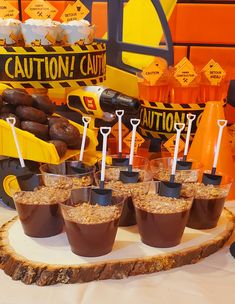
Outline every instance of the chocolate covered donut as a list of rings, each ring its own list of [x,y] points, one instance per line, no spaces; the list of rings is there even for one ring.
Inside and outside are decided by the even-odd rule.
[[[60,158],[64,156],[67,150],[67,146],[66,143],[60,140],[51,140],[48,142],[54,144],[58,154]]]
[[[7,118],[10,117],[14,117],[16,122],[15,123],[15,127],[20,128],[21,124],[19,119],[15,114],[11,113],[4,113],[0,114],[0,119],[2,119],[6,121]]]
[[[56,140],[60,140],[66,143],[68,147],[73,146],[80,143],[80,133],[77,128],[72,125],[68,123],[63,122],[61,123],[56,123],[51,126],[49,132],[51,139]]]
[[[3,103],[2,107],[1,108],[1,113],[14,113],[15,115],[16,107],[14,105],[10,104]]]
[[[33,134],[37,137],[44,140],[48,140],[49,138],[48,126],[46,125],[41,124],[37,122],[27,121],[22,121],[21,124],[21,128],[24,130],[29,132]]]
[[[39,110],[32,107],[20,106],[19,105],[16,109],[16,114],[21,120],[39,122],[37,123],[42,123],[42,124],[47,122],[47,115],[43,112]]]
[[[48,117],[48,124],[50,128],[53,124],[58,123],[69,123],[69,122],[66,118],[62,117],[50,116],[52,117]]]
[[[28,94],[25,90],[19,89],[5,89],[2,94],[3,101],[4,101],[11,104],[16,105],[32,106],[33,102],[33,100],[32,96]]]
[[[38,94],[34,94],[32,95],[33,101],[33,106],[38,109],[48,114],[50,114],[54,113],[55,109],[55,106],[52,102],[48,96]]]

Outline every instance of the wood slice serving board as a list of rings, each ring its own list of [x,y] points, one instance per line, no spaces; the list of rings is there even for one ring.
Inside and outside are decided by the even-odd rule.
[[[188,264],[193,264],[215,252],[221,248],[229,238],[233,231],[234,227],[234,219],[232,213],[225,209],[216,228],[208,230],[195,230],[186,228],[180,245],[167,249],[153,248],[141,243],[137,228],[136,226],[125,228],[119,228],[115,243],[112,252],[104,256],[93,258],[86,258],[77,256],[71,252],[65,233],[59,235],[54,237],[41,239],[27,237],[23,232],[21,225],[17,216],[3,225],[0,230],[0,266],[6,274],[10,276],[15,280],[20,280],[26,284],[30,284],[35,283],[40,286],[61,283],[67,283],[86,282],[95,280],[112,279],[120,279],[131,276],[156,272],[173,268]]]

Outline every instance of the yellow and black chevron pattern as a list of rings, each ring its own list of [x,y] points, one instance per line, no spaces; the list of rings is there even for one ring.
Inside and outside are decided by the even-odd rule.
[[[59,53],[68,53],[73,52],[71,53],[77,52],[81,53],[99,51],[105,51],[106,47],[105,43],[91,43],[93,44],[85,45],[78,45],[58,46],[37,46],[23,47],[15,46],[9,47],[11,46],[5,46],[7,47],[0,46],[0,54],[10,54],[8,53],[17,54],[28,54],[32,53],[33,54],[37,53],[38,54]]]
[[[140,134],[145,137],[150,138],[158,138],[164,141],[172,137],[175,133],[174,124],[179,122],[184,123],[186,126],[182,133],[182,138],[186,137],[187,129],[187,114],[191,113],[196,115],[196,119],[193,121],[192,128],[192,135],[195,133],[205,106],[205,104],[175,104],[145,101],[141,101],[140,119],[141,121],[139,129]]]
[[[0,81],[9,86],[15,88],[38,88],[36,89],[44,88],[48,89],[57,88],[77,87],[84,86],[95,85],[104,81],[105,80],[106,60],[106,45],[103,43],[94,43],[89,45],[59,46],[53,46],[11,47],[0,47]]]
[[[165,109],[179,110],[183,111],[184,110],[188,111],[193,110],[199,110],[204,109],[205,105],[204,103],[200,104],[194,103],[196,104],[176,104],[170,103],[154,102],[150,102],[146,100],[141,100],[141,105],[144,107],[153,108],[161,110],[167,110]]]

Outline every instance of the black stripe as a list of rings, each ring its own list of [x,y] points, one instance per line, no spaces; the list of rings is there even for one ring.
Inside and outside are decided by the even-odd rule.
[[[197,105],[201,108],[205,108],[205,103],[198,103]]]
[[[87,86],[87,84],[83,81],[77,81],[76,83],[80,86]]]
[[[10,53],[15,52],[17,51],[12,47],[4,47],[4,49],[8,52],[12,52]]]
[[[180,104],[181,107],[185,109],[191,108],[189,104]]]
[[[153,107],[158,107],[157,103],[155,102],[149,102],[149,104]]]
[[[26,52],[30,52],[31,53],[32,52],[33,53],[37,51],[32,47],[25,47],[23,48]]]
[[[84,51],[88,50],[87,46],[85,45],[79,45],[80,49]]]
[[[94,50],[98,50],[98,48],[97,44],[93,44],[92,46]]]
[[[40,83],[44,88],[49,89],[54,87],[52,86],[48,83]]]
[[[9,83],[5,83],[6,85],[12,87],[13,89],[13,85]]]
[[[140,100],[140,104],[142,105],[146,105],[145,104],[143,100]]]
[[[43,48],[48,52],[56,52],[56,50],[51,46],[44,46]]]
[[[92,79],[91,81],[93,85],[96,85],[97,84],[97,80],[96,79]]]
[[[175,107],[171,104],[164,103],[164,107],[169,109],[173,109]]]
[[[70,46],[63,46],[63,49],[66,51],[73,51],[73,48]]]
[[[34,88],[34,86],[33,86],[29,83],[24,83],[26,84],[22,83],[21,85],[25,88],[28,89],[26,88],[30,89],[28,88]]]
[[[70,84],[67,82],[60,82],[60,85],[65,88],[68,87],[70,87]]]

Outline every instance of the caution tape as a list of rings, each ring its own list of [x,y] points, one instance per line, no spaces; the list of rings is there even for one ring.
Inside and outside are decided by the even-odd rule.
[[[90,45],[60,46],[51,46],[19,47],[0,47],[0,80],[1,82],[14,88],[44,88],[48,89],[53,88],[62,88],[95,85],[105,80],[106,64],[106,47],[104,43],[94,43]]]
[[[205,104],[175,104],[141,101],[140,119],[141,121],[139,128],[139,131],[142,136],[150,138],[158,138],[163,140],[167,140],[175,134],[174,124],[179,122],[184,123],[186,126],[182,133],[182,138],[186,138],[187,128],[187,114],[191,113],[196,115],[196,119],[193,121],[191,134],[193,135],[195,133],[205,106]]]

